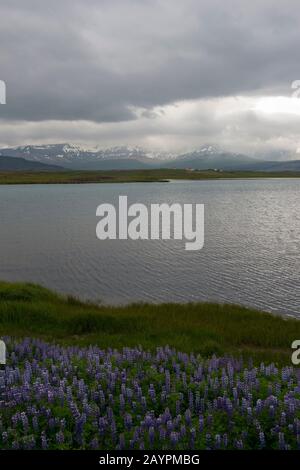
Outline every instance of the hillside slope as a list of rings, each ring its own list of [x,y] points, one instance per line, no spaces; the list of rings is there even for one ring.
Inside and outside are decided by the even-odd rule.
[[[63,171],[62,167],[54,165],[48,165],[44,163],[27,160],[23,158],[15,157],[0,156],[0,171]]]

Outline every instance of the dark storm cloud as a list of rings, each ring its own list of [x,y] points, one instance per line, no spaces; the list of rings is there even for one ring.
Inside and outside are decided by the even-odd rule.
[[[146,115],[152,116],[151,108],[178,101],[243,94],[266,94],[278,89],[283,94],[290,94],[290,82],[300,77],[300,62],[299,31],[300,13],[298,1],[272,1],[208,0],[204,1],[194,0],[54,0],[50,1],[34,0],[0,0],[1,16],[0,41],[0,78],[7,82],[7,106],[1,108],[1,118],[7,120],[42,121],[50,120],[110,122],[129,121],[137,118],[135,108],[143,108]]]

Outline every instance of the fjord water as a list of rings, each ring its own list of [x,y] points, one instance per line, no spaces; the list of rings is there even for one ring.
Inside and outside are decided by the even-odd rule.
[[[300,316],[300,179],[278,179],[199,181],[181,181],[165,183],[0,186],[0,279],[12,281],[32,281],[64,293],[109,304],[127,303],[139,301],[158,302],[214,301],[241,304],[278,313]],[[103,202],[117,204],[119,195],[128,195],[128,203],[205,203],[205,243],[202,251],[184,251],[184,241],[147,241],[117,240],[99,241],[96,237],[96,207]]]

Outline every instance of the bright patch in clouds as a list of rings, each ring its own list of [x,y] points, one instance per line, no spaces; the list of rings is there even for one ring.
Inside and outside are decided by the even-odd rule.
[[[120,122],[100,123],[85,120],[79,121],[54,121],[30,122],[22,121],[1,123],[2,136],[0,143],[2,147],[25,143],[29,144],[71,142],[88,147],[95,146],[107,147],[117,145],[137,145],[158,151],[185,152],[209,143],[219,146],[225,150],[265,156],[268,149],[282,149],[293,155],[300,146],[299,130],[300,126],[300,98],[273,96],[264,97],[256,96],[232,96],[228,97],[179,101],[163,106],[157,106],[148,111],[144,108],[132,108],[135,119]]]
[[[277,96],[273,97],[264,97],[259,99],[257,103],[253,109],[254,111],[269,114],[290,114],[300,116],[300,99],[295,97],[290,97]]]

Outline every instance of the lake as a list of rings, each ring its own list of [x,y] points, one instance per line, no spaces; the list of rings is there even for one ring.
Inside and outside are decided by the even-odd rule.
[[[0,278],[9,281],[33,281],[60,292],[108,304],[121,304],[139,301],[150,302],[165,302],[210,301],[242,304],[277,313],[300,316],[300,179],[277,179],[193,181],[175,181],[164,183],[0,186]],[[129,203],[205,203],[205,247],[199,251],[185,251],[184,241],[112,240],[101,241],[96,238],[96,207],[103,202],[117,204],[119,195],[127,195]]]

